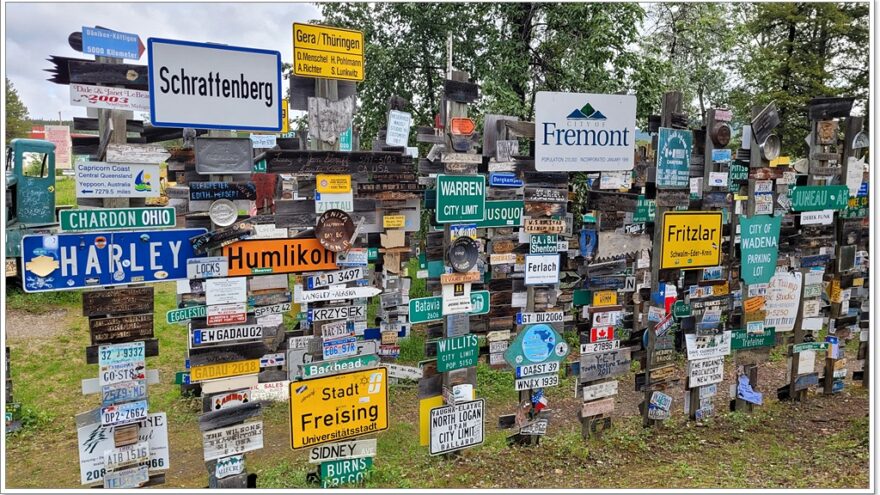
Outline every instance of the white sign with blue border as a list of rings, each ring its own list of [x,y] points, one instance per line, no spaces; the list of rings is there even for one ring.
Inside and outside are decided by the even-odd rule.
[[[189,127],[193,128],[268,131],[280,131],[282,127],[281,54],[277,51],[155,38],[148,38],[148,51],[151,121],[155,127]]]

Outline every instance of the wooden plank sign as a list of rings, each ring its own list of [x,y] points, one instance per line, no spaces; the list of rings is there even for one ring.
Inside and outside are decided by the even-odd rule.
[[[258,421],[226,427],[205,432],[203,436],[204,460],[208,461],[218,459],[232,455],[239,454],[263,448],[263,425],[262,421]]]
[[[630,367],[630,348],[624,348],[608,352],[582,355],[580,358],[580,378],[581,382],[593,381],[603,378],[607,378],[620,375],[629,371]]]
[[[103,318],[94,318],[90,319],[89,324],[92,344],[113,343],[124,342],[153,337],[153,313],[146,313],[144,314],[118,316]]]
[[[614,411],[615,399],[612,397],[584,403],[580,412],[581,417],[584,418],[610,413]]]
[[[153,286],[147,287],[117,288],[114,289],[87,291],[82,293],[83,311],[83,316],[91,316],[108,315],[122,313],[152,313],[154,306]]]

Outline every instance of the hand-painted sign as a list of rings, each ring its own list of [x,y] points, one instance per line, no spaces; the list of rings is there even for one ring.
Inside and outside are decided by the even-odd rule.
[[[74,106],[118,110],[149,112],[149,92],[135,89],[80,84],[71,82],[69,86],[70,92],[70,104]]]
[[[225,45],[153,38],[148,38],[150,121],[153,126],[233,129],[278,132],[281,128],[281,54],[276,51],[237,47]]]
[[[222,248],[221,256],[226,256],[229,262],[229,276],[277,273],[293,273],[307,271],[330,270],[336,269],[335,253],[325,249],[317,239],[263,239],[238,241]]]
[[[186,260],[195,256],[188,238],[206,233],[206,229],[175,229],[158,231],[45,235],[25,236],[22,240],[22,257],[24,288],[26,292],[69,290],[92,286],[109,286],[136,283],[168,281],[186,278]]]
[[[204,460],[208,461],[218,459],[232,455],[239,454],[263,448],[263,424],[261,420],[256,422],[247,422],[204,432],[203,439]]]
[[[149,198],[160,197],[160,164],[128,164],[93,162],[83,162],[75,164],[76,198],[105,198],[109,197],[130,198]]]
[[[790,190],[791,204],[792,211],[798,212],[805,211],[814,211],[830,209],[833,210],[842,210],[847,207],[849,200],[849,188],[845,185],[821,185],[819,186],[792,186]]]
[[[749,218],[740,215],[741,235],[742,278],[748,284],[761,284],[769,282],[775,271],[778,252],[778,241],[782,217],[778,216],[774,217],[760,215]]]
[[[82,26],[82,53],[103,57],[137,60],[140,58],[144,50],[144,45],[137,34],[127,33],[102,28]]]
[[[620,375],[629,371],[631,360],[629,348],[624,348],[602,353],[580,355],[580,378],[581,382],[588,382]]]
[[[688,130],[683,130],[660,127],[658,135],[657,164],[657,171],[656,184],[658,188],[684,189],[689,187],[689,171],[690,159],[693,146],[693,133]]]
[[[688,384],[690,388],[718,383],[722,381],[724,376],[723,370],[724,360],[724,356],[712,358],[688,361]]]
[[[135,230],[168,227],[174,227],[176,223],[175,208],[125,208],[123,209],[66,209],[59,212],[60,227],[62,232],[100,231],[121,230]]]
[[[515,368],[521,366],[542,363],[549,361],[562,361],[568,354],[570,349],[562,336],[551,326],[547,324],[538,324],[529,326],[520,331],[511,343],[504,355],[506,362]]]
[[[442,339],[437,342],[437,368],[438,372],[444,372],[467,367],[476,366],[479,355],[479,343],[477,335],[473,334],[468,334],[461,336],[453,337]]]
[[[766,316],[764,322],[766,327],[774,327],[777,332],[793,331],[799,307],[803,274],[798,272],[777,271],[772,277],[768,286],[765,306]]]
[[[355,81],[364,81],[364,52],[365,48],[363,32],[327,26],[309,24],[293,23],[293,44],[294,58],[293,67],[294,75],[303,77],[337,79]]]
[[[291,448],[297,449],[334,441],[339,441],[388,429],[388,398],[387,369],[377,368],[290,383],[290,392]]]
[[[636,97],[632,95],[619,95],[540,92],[536,93],[535,106],[536,111],[535,126],[535,169],[544,172],[579,172],[621,170],[632,170],[634,163],[636,108]]]
[[[670,211],[663,214],[662,245],[662,256],[661,269],[677,268],[682,269],[691,269],[715,266],[720,265],[722,228],[722,212],[694,211]]]
[[[430,414],[430,455],[437,455],[470,447],[481,444],[484,440],[484,425],[485,399],[463,402],[431,409]]]
[[[473,221],[480,222],[485,220],[485,199],[486,185],[484,176],[465,176],[437,175],[436,219],[437,223],[456,223]]]

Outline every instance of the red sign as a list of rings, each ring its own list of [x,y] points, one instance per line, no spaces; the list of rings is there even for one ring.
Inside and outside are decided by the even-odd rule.
[[[469,136],[474,133],[475,127],[475,123],[472,119],[466,118],[452,118],[450,124],[450,130],[453,135]]]
[[[614,326],[605,326],[603,327],[597,327],[591,328],[590,337],[590,343],[610,341],[614,339]]]

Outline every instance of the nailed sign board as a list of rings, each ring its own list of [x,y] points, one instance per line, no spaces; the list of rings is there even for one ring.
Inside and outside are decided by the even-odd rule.
[[[625,373],[630,370],[630,348],[624,348],[602,353],[580,355],[580,378],[581,382],[585,382],[617,376]]]
[[[437,342],[437,372],[444,372],[467,367],[476,366],[479,354],[479,341],[477,335],[473,334],[469,334],[461,336],[453,337],[442,339]]]
[[[613,380],[592,385],[584,386],[582,390],[581,398],[585,401],[593,400],[617,395],[618,391],[618,380]]]
[[[204,461],[208,461],[218,459],[232,455],[239,454],[263,448],[263,425],[261,421],[244,423],[208,431],[203,434]]]
[[[636,110],[636,95],[617,95],[574,93],[558,93],[541,91],[536,93],[535,106],[536,111],[535,126],[535,169],[544,172],[579,172],[620,170],[631,170],[634,165]]]
[[[187,277],[190,279],[203,279],[228,276],[228,266],[226,258],[222,257],[210,257],[196,258],[187,260]]]
[[[722,381],[724,376],[723,368],[724,362],[724,356],[720,357],[688,361],[688,383],[690,388],[718,383]]]
[[[515,368],[552,361],[561,361],[569,354],[569,347],[562,336],[550,325],[542,323],[528,326],[516,335],[504,355],[506,362]]]
[[[260,131],[279,131],[281,127],[281,54],[277,51],[238,47],[225,45],[153,38],[148,38],[150,122],[155,127],[186,127],[216,129],[234,129]]]
[[[774,274],[768,286],[765,307],[766,312],[765,327],[774,327],[777,332],[793,331],[799,307],[803,277],[802,272],[795,272],[779,271]]]
[[[81,484],[86,485],[94,484],[102,481],[106,473],[104,452],[115,448],[114,441],[114,432],[117,426],[102,426],[97,421],[77,428],[80,468]],[[149,466],[152,473],[168,470],[170,467],[166,413],[150,413],[145,420],[139,422],[138,441],[149,443]]]
[[[372,369],[328,376],[297,382],[290,382],[290,394],[291,448],[297,449],[350,438],[388,429],[388,395],[387,372],[385,368],[380,367]],[[327,417],[336,419],[327,422]],[[338,414],[345,410],[348,414]]]
[[[314,464],[345,459],[356,459],[370,457],[375,457],[377,449],[377,439],[364,439],[346,442],[342,442],[327,444],[312,448],[309,453],[309,463]]]
[[[215,327],[192,330],[192,346],[231,342],[240,342],[261,340],[263,336],[263,327],[259,325],[240,325],[236,326]]]
[[[497,201],[485,201],[485,219],[481,221],[476,222],[477,227],[497,227],[520,226],[522,222],[522,218],[524,206],[524,201],[510,200],[501,200]]]
[[[757,215],[750,218],[740,216],[739,220],[741,232],[741,255],[742,263],[741,276],[747,284],[768,284],[775,271],[778,254],[778,242],[782,216],[773,216]]]
[[[118,110],[149,112],[149,92],[135,89],[122,88],[106,86],[98,86],[74,83],[70,83],[70,104],[74,106]]]
[[[109,197],[128,198],[154,198],[160,196],[160,164],[130,164],[95,162],[83,162],[75,164],[76,198],[105,198]]]
[[[296,291],[294,297],[294,301],[298,303],[306,303],[331,300],[344,299],[367,298],[380,294],[382,290],[374,287],[365,286],[363,287],[336,287],[311,291]]]
[[[229,276],[277,273],[293,273],[307,271],[330,270],[336,269],[335,253],[325,249],[316,238],[305,239],[266,239],[238,241],[222,248],[221,255],[227,257],[229,264]]]
[[[714,335],[698,336],[694,334],[685,334],[687,350],[688,360],[695,360],[722,357],[730,354],[732,339],[732,331],[726,331],[720,334]]]
[[[100,231],[121,230],[134,230],[171,227],[176,226],[176,216],[174,208],[134,208],[112,209],[66,209],[59,212],[60,227],[62,232]]]
[[[310,24],[293,23],[293,72],[296,76],[356,81],[364,81],[364,37],[362,32],[334,27]]]
[[[821,186],[792,186],[790,190],[791,204],[792,211],[799,212],[803,211],[838,210],[843,210],[848,206],[849,198],[849,190],[847,186],[843,185],[825,185]]]
[[[485,207],[486,185],[484,176],[465,176],[437,175],[436,219],[437,223],[454,223],[474,221],[479,222],[485,220]]]
[[[233,278],[210,278],[205,281],[206,304],[209,306],[220,304],[231,304],[245,302],[247,301],[247,277],[235,277]]]
[[[682,269],[690,269],[716,266],[720,264],[722,236],[722,211],[693,212],[687,211],[670,211],[663,214],[662,247],[662,258],[661,269],[677,268]]]
[[[136,283],[168,281],[186,278],[186,260],[195,256],[188,238],[206,233],[206,229],[174,229],[157,231],[24,236],[22,240],[22,259],[24,286],[25,292],[36,292],[77,289],[92,286],[109,286]]]
[[[106,290],[85,291],[82,295],[83,305],[83,316],[96,316],[120,313],[143,312],[152,312],[154,307],[153,287],[128,287]]]
[[[253,154],[253,142],[248,138],[222,137],[196,137],[194,146],[196,171],[199,175],[222,174],[250,174],[254,171]],[[206,183],[209,184],[229,184],[221,182],[222,183]],[[242,199],[240,198],[224,198],[228,199]]]
[[[532,285],[555,284],[559,283],[560,254],[531,254],[525,256],[525,285]]]
[[[484,425],[485,399],[479,399],[431,409],[429,422],[430,440],[430,455],[436,455],[459,450],[481,444],[484,440]]]
[[[693,146],[693,133],[688,130],[682,130],[660,127],[658,135],[657,164],[657,171],[656,184],[658,188],[673,188],[684,189],[689,187],[689,173],[690,159]]]
[[[81,31],[82,37],[82,53],[93,55],[97,57],[108,57],[124,59],[138,60],[141,56],[144,50],[144,46],[137,34],[127,33],[96,27],[91,27],[83,26]]]

